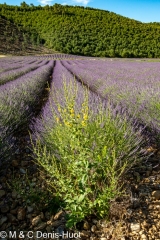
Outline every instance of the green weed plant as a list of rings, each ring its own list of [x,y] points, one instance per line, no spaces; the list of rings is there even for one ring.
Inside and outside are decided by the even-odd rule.
[[[48,176],[50,176],[48,183],[59,198],[63,200],[65,204],[65,209],[68,214],[67,226],[70,227],[81,221],[86,217],[93,214],[100,218],[106,218],[109,211],[110,201],[114,199],[121,194],[121,188],[120,181],[126,172],[136,163],[141,160],[140,155],[142,138],[138,132],[135,132],[134,128],[125,116],[118,115],[113,113],[109,102],[105,110],[101,100],[97,106],[89,104],[89,92],[87,88],[83,87],[83,97],[80,104],[77,103],[78,95],[78,87],[64,83],[63,90],[54,92],[53,97],[54,103],[51,107],[54,127],[45,125],[45,134],[43,134],[43,138],[39,138],[34,146],[34,150],[35,158],[39,165],[43,167]],[[63,99],[63,103],[57,99]]]

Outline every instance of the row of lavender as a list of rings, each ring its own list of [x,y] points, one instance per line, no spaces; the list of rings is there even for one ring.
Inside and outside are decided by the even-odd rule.
[[[31,60],[26,62],[24,61],[20,63],[14,62],[13,62],[9,64],[8,62],[3,62],[3,64],[1,66],[0,81],[0,85],[5,83],[9,81],[11,81],[21,76],[38,68],[41,66],[43,66],[49,62],[49,60],[43,60],[35,61]]]
[[[34,70],[20,77],[13,81],[8,81],[7,83],[0,86],[0,150],[1,148],[0,157],[0,165],[4,154],[4,149],[6,149],[6,143],[11,144],[12,134],[16,131],[21,131],[21,126],[23,126],[34,114],[35,107],[49,78],[52,74],[54,63],[53,59],[46,64],[46,61],[43,61],[43,65],[41,65]]]
[[[79,79],[90,87],[94,91],[98,93],[105,98],[110,98],[112,102],[116,103],[120,103],[123,108],[126,108],[129,114],[139,119],[143,124],[148,126],[152,129],[156,130],[156,132],[160,132],[160,70],[158,62],[139,62],[135,61],[131,62],[127,61],[111,61],[109,59],[105,61],[99,60],[92,61],[88,60],[62,61],[63,66]]]
[[[37,58],[40,59],[47,59],[62,60],[72,59],[87,58],[85,57],[75,55],[67,54],[60,53],[62,54],[58,53],[56,53],[54,54],[40,55],[35,56],[36,60]]]

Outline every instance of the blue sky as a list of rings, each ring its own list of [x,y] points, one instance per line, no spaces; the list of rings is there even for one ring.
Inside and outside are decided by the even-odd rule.
[[[61,4],[85,6],[101,9],[108,10],[127,17],[144,22],[160,22],[160,0],[0,0],[0,4],[5,2],[10,5],[20,5],[20,3],[24,1],[28,4],[32,3],[36,6],[37,5],[43,5],[41,6],[48,5],[46,4],[52,5],[56,3]]]

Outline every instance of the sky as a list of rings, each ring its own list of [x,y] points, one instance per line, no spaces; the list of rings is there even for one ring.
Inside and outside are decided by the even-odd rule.
[[[55,3],[65,5],[71,5],[76,6],[74,5],[89,7],[101,9],[110,11],[121,15],[133,19],[143,22],[160,22],[160,0],[0,0],[0,3],[4,3],[4,2],[9,5],[15,5],[19,6],[21,2],[25,1],[27,4],[31,4],[32,2],[35,6],[39,5],[44,6],[48,4],[49,5],[54,5]]]

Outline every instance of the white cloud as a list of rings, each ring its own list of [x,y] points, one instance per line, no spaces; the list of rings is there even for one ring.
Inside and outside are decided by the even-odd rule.
[[[91,1],[89,0],[73,0],[73,2],[78,3],[85,5],[86,5]]]
[[[52,4],[53,0],[39,0],[37,1],[41,4],[39,5],[44,5],[42,6],[47,5],[52,5],[53,3]]]
[[[92,0],[68,0],[70,1],[66,0],[68,1],[62,3],[62,5],[65,5],[70,4],[68,5],[77,4],[75,5],[80,4],[87,6],[86,5]],[[43,6],[48,5],[53,5],[54,0],[38,0],[39,3],[41,3],[39,4]]]

